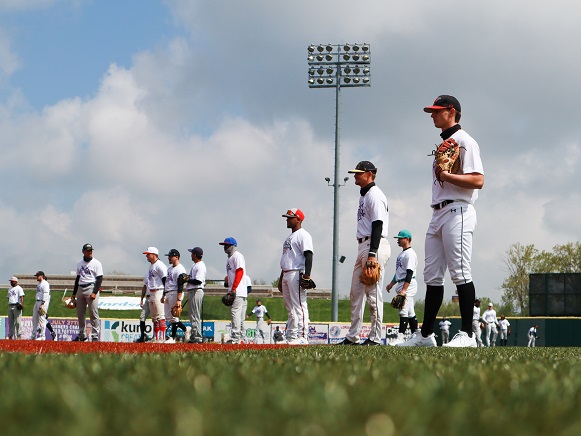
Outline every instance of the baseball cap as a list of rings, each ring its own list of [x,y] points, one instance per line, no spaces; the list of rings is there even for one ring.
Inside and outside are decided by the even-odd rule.
[[[237,241],[232,237],[228,237],[226,238],[225,238],[224,242],[220,242],[219,245],[230,245],[237,246]]]
[[[148,247],[146,251],[143,252],[143,254],[154,254],[159,255],[159,252],[157,248],[155,247]]]
[[[488,306],[491,307],[493,306],[493,303],[489,303]]]
[[[87,243],[83,245],[82,250],[83,251],[92,251],[93,249],[92,245],[88,243]]]
[[[203,252],[202,248],[198,247],[193,247],[195,248],[189,249],[187,250],[192,253],[197,255],[199,257],[203,256]]]
[[[399,231],[398,235],[393,238],[399,239],[402,238],[407,238],[412,239],[412,235],[410,231],[404,229]]]
[[[45,274],[43,271],[37,271],[35,274],[36,277],[41,276],[43,276],[44,278]]]
[[[372,172],[374,175],[377,171],[377,169],[374,165],[374,164],[369,161],[362,161],[360,162],[359,162],[354,170],[349,170],[348,173],[355,173]]]
[[[299,209],[295,208],[294,208],[287,210],[286,214],[283,214],[282,217],[290,218],[297,217],[300,221],[304,221],[305,217],[304,213]]]
[[[423,109],[425,113],[430,113],[436,110],[449,109],[454,108],[457,112],[461,112],[461,106],[458,100],[454,97],[450,95],[441,95],[437,97],[432,106],[428,106]]]
[[[169,257],[171,256],[175,256],[180,257],[180,254],[178,250],[176,249],[170,249],[168,253],[164,255]]]
[[[12,276],[9,280],[10,282],[15,281],[13,282],[18,282],[18,278],[14,276]]]

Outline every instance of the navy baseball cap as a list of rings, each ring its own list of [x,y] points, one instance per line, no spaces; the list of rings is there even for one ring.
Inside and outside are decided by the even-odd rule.
[[[179,259],[180,255],[180,254],[178,250],[176,249],[170,249],[169,252],[164,255],[169,257],[173,256],[177,256]]]
[[[83,245],[82,250],[83,251],[93,251],[93,248],[91,244],[87,243]]]
[[[412,239],[412,235],[410,231],[404,229],[399,231],[398,235],[393,238],[399,239],[402,238],[409,238],[410,240]]]
[[[449,109],[454,108],[457,112],[461,113],[461,106],[458,100],[454,97],[450,95],[441,95],[437,97],[432,106],[428,106],[423,109],[425,113],[430,113],[436,110]]]
[[[359,162],[354,170],[349,170],[348,173],[357,173],[372,172],[374,175],[377,171],[377,169],[374,165],[374,164],[369,161],[362,161],[360,162]]]
[[[187,250],[192,253],[197,255],[197,256],[201,258],[203,256],[203,252],[202,248],[198,247],[193,247],[195,248],[189,249]]]
[[[220,242],[219,245],[230,245],[237,246],[237,241],[232,237],[228,237],[223,241],[225,242]]]
[[[38,270],[35,274],[36,277],[41,276],[45,277],[45,273],[44,272],[39,270],[39,272]]]

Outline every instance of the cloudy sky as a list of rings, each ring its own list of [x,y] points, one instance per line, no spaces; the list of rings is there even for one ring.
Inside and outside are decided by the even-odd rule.
[[[315,254],[313,277],[321,289],[331,287],[333,191],[324,180],[334,172],[335,95],[332,89],[308,89],[306,47],[311,43],[370,43],[372,87],[344,89],[341,94],[341,175],[361,160],[372,160],[379,169],[377,182],[389,199],[391,237],[404,227],[410,230],[423,269],[424,235],[430,218],[431,160],[427,155],[440,137],[423,108],[444,92],[457,96],[463,107],[462,125],[480,144],[485,171],[485,185],[477,202],[478,224],[474,240],[473,271],[478,295],[500,301],[500,286],[505,276],[503,254],[514,241],[550,250],[554,245],[579,240],[581,208],[579,181],[581,124],[579,118],[581,63],[575,41],[581,40],[581,6],[572,0],[546,2],[526,0],[474,2],[455,0],[400,2],[380,0],[361,2],[335,0],[279,2],[270,0],[168,1],[95,0],[0,0],[0,227],[0,284],[13,275],[43,269],[48,273],[69,273],[75,266],[85,242],[91,242],[107,273],[143,274],[148,267],[142,252],[152,244],[164,252],[203,246],[210,279],[224,277],[225,256],[218,242],[231,235],[237,239],[251,277],[269,282],[278,277],[281,246],[288,233],[282,213],[294,206],[306,212],[305,228],[314,236]],[[348,258],[340,267],[340,295],[347,296],[355,253],[355,219],[358,191],[351,178],[340,190],[340,254]],[[398,248],[393,240],[388,275],[392,275]],[[421,272],[419,298],[425,294]],[[455,291],[447,285],[447,299]]]

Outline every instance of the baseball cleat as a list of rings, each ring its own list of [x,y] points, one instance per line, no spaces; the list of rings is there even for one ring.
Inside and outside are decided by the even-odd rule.
[[[57,341],[57,337],[55,332],[53,332],[55,331],[51,332],[51,334],[53,341]]]
[[[350,339],[345,338],[343,341],[338,343],[337,345],[358,345],[360,344],[355,342],[348,340]]]
[[[76,342],[84,342],[88,340],[86,339],[88,338],[84,337],[77,336],[76,338],[71,341]]]
[[[434,333],[430,334],[428,337],[424,338],[420,331],[416,331],[409,340],[395,345],[401,347],[435,347],[437,346]]]
[[[135,338],[134,343],[142,343],[146,342],[146,341],[145,337],[140,337],[136,339]]]
[[[164,343],[169,344],[175,344],[175,339],[173,338],[169,338],[165,340]]]
[[[364,342],[359,345],[364,346],[380,346],[381,344],[377,342],[373,341],[368,338]]]
[[[463,331],[459,331],[454,337],[451,341],[446,344],[443,344],[444,347],[464,347],[477,348],[477,343],[474,334],[471,338],[467,333]]]

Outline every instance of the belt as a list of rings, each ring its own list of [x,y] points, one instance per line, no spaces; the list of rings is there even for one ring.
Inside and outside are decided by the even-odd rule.
[[[446,206],[446,205],[450,204],[454,202],[454,200],[445,200],[440,203],[438,203],[430,206],[435,210],[439,210]]]
[[[87,284],[79,284],[79,286],[85,288],[85,287],[94,286],[95,282]]]
[[[366,241],[370,239],[370,236],[368,236],[361,238],[357,238],[357,240],[359,244]]]
[[[396,280],[396,283],[400,283],[405,281],[405,277],[404,279]],[[417,277],[413,276],[412,279],[414,279]]]
[[[19,304],[20,303],[10,303],[9,306],[15,306]]]

